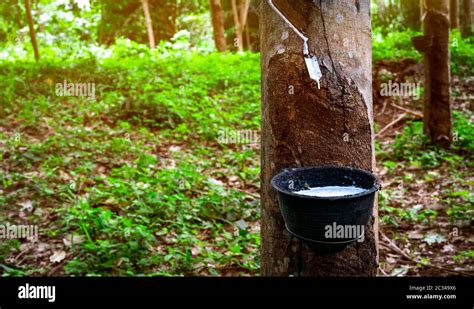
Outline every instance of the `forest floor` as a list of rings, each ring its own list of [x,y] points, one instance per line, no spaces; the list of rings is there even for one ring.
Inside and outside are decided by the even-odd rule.
[[[99,64],[83,63],[68,66],[26,64],[2,65],[0,85],[5,91],[2,103],[6,108],[0,124],[0,220],[16,224],[35,224],[39,226],[39,239],[35,242],[14,239],[0,242],[0,273],[4,275],[83,275],[96,276],[119,275],[257,275],[259,271],[259,150],[246,144],[224,143],[217,137],[227,130],[260,130],[260,75],[258,54],[230,55],[178,55],[137,57],[133,52]],[[472,110],[473,78],[460,80],[456,76],[453,80],[455,132],[458,138],[452,150],[446,151],[427,146],[421,131],[421,100],[376,96],[374,102],[377,133],[377,173],[383,181],[383,189],[379,196],[380,220],[380,276],[474,274],[473,227],[473,137]],[[404,79],[418,78],[422,68],[411,62],[378,62],[374,72],[375,90],[386,75]],[[96,98],[54,96],[54,85],[64,80],[96,83]]]
[[[422,97],[385,97],[380,95],[380,84],[387,80],[392,80],[399,83],[414,83],[423,79],[423,65],[408,59],[396,61],[378,61],[374,67],[374,111],[375,121],[379,132],[376,136],[377,150],[377,174],[382,180],[382,190],[379,196],[380,218],[380,276],[427,276],[474,275],[474,263],[473,188],[474,184],[473,163],[473,121],[474,77],[453,77],[452,85],[454,120],[454,146],[448,151],[429,146],[422,132],[422,118],[423,108]]]
[[[91,276],[130,275],[211,275],[220,276],[257,274],[259,270],[259,160],[256,150],[240,145],[219,143],[218,134],[226,129],[257,130],[259,126],[260,89],[259,55],[173,53],[166,56],[161,52],[151,53],[147,47],[134,49],[127,46],[103,62],[27,64],[19,63],[0,66],[0,88],[5,90],[0,106],[7,106],[5,116],[0,118],[0,221],[18,225],[39,224],[39,240],[35,242],[14,239],[0,242],[0,272],[4,275],[87,275]],[[64,81],[96,84],[95,98],[55,96],[55,85]]]

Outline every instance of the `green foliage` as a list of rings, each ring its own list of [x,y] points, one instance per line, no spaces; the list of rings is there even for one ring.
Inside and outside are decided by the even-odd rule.
[[[0,191],[9,193],[0,195],[0,208],[15,212],[18,201],[29,199],[48,214],[29,217],[34,223],[48,217],[43,236],[61,242],[65,236],[76,236],[79,241],[68,248],[70,255],[63,268],[66,274],[95,276],[114,275],[198,275],[257,274],[259,267],[258,251],[260,246],[258,185],[260,168],[258,152],[241,145],[217,143],[218,132],[224,130],[260,130],[260,67],[258,54],[213,53],[207,13],[207,0],[176,1],[181,13],[176,19],[176,31],[169,40],[160,42],[155,50],[147,48],[142,15],[138,16],[109,42],[98,43],[101,24],[99,5],[87,10],[76,10],[63,1],[45,0],[38,4],[42,12],[37,12],[45,24],[44,32],[38,34],[42,59],[40,63],[34,63],[32,50],[27,34],[17,41],[21,25],[10,19],[0,20],[0,38],[6,38],[0,53],[0,124],[5,131],[0,132]],[[439,200],[446,208],[439,211],[415,206],[401,207],[393,196],[398,192],[390,187],[380,193],[381,218],[384,223],[398,224],[431,221],[444,212],[454,221],[468,222],[472,216],[473,196],[462,181],[466,176],[464,169],[472,165],[474,131],[470,114],[455,112],[454,132],[458,138],[450,152],[427,145],[420,122],[409,123],[394,139],[390,152],[377,143],[377,154],[388,174],[397,182],[411,183],[415,180],[409,169],[420,169],[426,172],[421,178],[427,185],[437,181],[442,177],[429,169],[445,167],[451,172],[452,185],[441,188]],[[419,33],[411,31],[392,31],[385,35],[377,27],[374,32],[374,59],[422,58],[413,48],[410,39]],[[472,42],[459,38],[455,31],[452,47],[453,71],[467,75],[472,66]],[[56,84],[65,82],[95,83],[95,97],[59,97],[55,95]],[[18,267],[1,262],[2,275],[36,275],[48,273],[48,269],[25,264]],[[0,242],[0,261],[19,254],[20,241]],[[113,13],[114,25],[124,22],[123,6]],[[24,14],[21,4],[14,13]],[[403,175],[393,174],[402,169]],[[107,31],[115,31],[109,24]]]
[[[472,157],[474,150],[472,142],[474,138],[474,124],[469,120],[472,115],[455,111],[453,115],[454,123],[453,132],[456,136],[451,150],[444,150],[428,144],[427,138],[423,133],[422,122],[411,122],[403,128],[402,132],[396,135],[390,147],[390,151],[384,151],[379,144],[377,150],[378,159],[387,170],[389,174],[400,173],[400,169],[403,175],[393,175],[400,185],[396,188],[389,188],[383,189],[379,196],[382,223],[398,225],[402,222],[410,222],[429,221],[434,219],[439,215],[439,211],[428,208],[420,208],[419,205],[404,204],[404,191],[409,190],[420,190],[415,181],[423,181],[423,186],[429,188],[432,183],[437,183],[440,194],[436,199],[444,208],[443,212],[447,214],[453,222],[462,222],[468,224],[473,216],[474,195],[469,189],[472,183],[464,181],[469,175],[469,169],[473,168]],[[409,170],[421,170],[423,179],[415,179]],[[446,170],[449,175],[449,179],[445,179],[433,169]],[[440,182],[445,180],[446,184]]]
[[[463,251],[458,254],[455,257],[454,255],[454,260],[456,260],[456,261],[464,258],[468,258],[473,259],[474,257],[474,250],[466,250],[468,251]]]
[[[370,0],[371,21],[373,28],[378,28],[379,30],[383,30],[383,34],[385,35],[390,32],[402,30],[402,24],[403,18],[396,6],[383,0]]]
[[[384,34],[384,28],[377,27],[373,29],[373,60],[395,60],[407,58],[415,59],[419,61],[423,61],[423,55],[416,51],[410,39],[423,33],[417,32],[409,29],[400,31],[395,30]],[[450,43],[451,63],[451,70],[453,75],[468,76],[473,75],[474,61],[474,44],[471,38],[462,38],[459,31],[456,29],[451,31]]]
[[[451,31],[451,68],[452,74],[464,76],[470,76],[474,75],[474,43],[472,37],[462,38],[459,30],[455,29],[456,30]]]
[[[472,155],[474,152],[474,125],[472,119],[473,116],[472,113],[468,113],[464,114],[458,111],[454,111],[453,114],[454,123],[454,127],[453,131],[455,140],[454,146],[456,149],[463,150],[467,153]]]
[[[407,58],[411,58],[421,60],[422,56],[419,52],[415,50],[411,41],[411,38],[422,34],[411,30],[401,31],[393,31],[384,35],[381,28],[373,28],[373,61],[382,60],[393,60]]]
[[[451,162],[455,162],[463,159],[458,155],[433,146],[429,146],[427,138],[423,133],[423,123],[419,121],[411,123],[403,128],[402,133],[395,136],[392,146],[394,151],[390,159],[406,160],[414,167],[437,167],[442,161]],[[453,145],[453,150],[462,153],[473,153],[474,126],[470,119],[470,115],[463,114],[457,111],[453,112],[453,120],[454,122],[453,131],[455,138]],[[382,154],[383,159],[387,154]]]
[[[259,128],[260,70],[258,54],[231,54],[184,52],[172,43],[159,46],[160,54],[134,42],[123,39],[113,46],[104,55],[79,61],[75,59],[61,63],[47,58],[39,64],[18,61],[2,63],[0,85],[5,91],[0,102],[7,114],[19,121],[17,131],[22,133],[19,139],[9,135],[1,136],[6,142],[0,153],[4,164],[15,162],[14,168],[0,178],[1,190],[9,190],[19,182],[25,183],[25,189],[4,197],[3,203],[13,206],[21,193],[57,215],[48,228],[57,237],[76,234],[82,241],[70,248],[74,258],[67,262],[63,270],[69,274],[98,276],[107,275],[180,275],[203,274],[220,275],[230,272],[234,274],[255,274],[259,267],[257,255],[260,239],[257,223],[259,218],[257,195],[248,195],[249,190],[255,192],[259,179],[258,156],[255,150],[217,143],[218,132],[226,128],[241,130]],[[59,97],[55,95],[56,83],[71,82],[93,82],[96,86],[96,98],[78,97]],[[43,274],[43,269],[27,268],[19,270],[24,274]],[[19,250],[15,246],[5,247],[5,254]],[[231,187],[229,178],[241,185]],[[8,273],[22,274],[10,267]],[[36,171],[28,177],[26,171]]]
[[[35,21],[36,34],[42,59],[50,63],[98,58],[108,55],[108,50],[103,46],[110,46],[118,40],[130,40],[139,44],[148,45],[148,36],[141,2],[134,0],[125,0],[119,1],[111,0],[91,1],[90,6],[82,1],[47,0],[39,2],[33,6],[33,17]],[[183,33],[186,33],[189,46],[208,51],[213,49],[212,29],[208,11],[208,1],[200,0],[186,1],[150,0],[149,4],[153,22],[155,40],[157,43],[180,39]],[[4,59],[9,61],[33,59],[33,51],[26,22],[26,13],[22,1],[11,0],[0,3],[0,23],[0,61]]]

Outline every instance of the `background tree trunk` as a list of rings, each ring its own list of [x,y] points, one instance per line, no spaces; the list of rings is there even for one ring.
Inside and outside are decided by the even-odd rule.
[[[261,271],[263,276],[375,276],[377,269],[377,207],[366,229],[365,242],[349,245],[344,251],[326,256],[317,256],[306,246],[294,238],[290,244],[290,237],[285,228],[274,191],[270,183],[271,178],[284,168],[317,165],[341,165],[373,170],[375,166],[372,123],[372,96],[371,83],[372,79],[370,0],[315,1],[307,0],[293,0],[290,4],[283,0],[274,2],[297,27],[305,32],[309,39],[310,50],[319,60],[322,74],[320,90],[314,81],[310,79],[304,62],[302,41],[271,8],[266,0],[262,0],[260,11],[262,85],[262,114],[261,193],[262,221]]]
[[[459,28],[459,5],[458,0],[450,0],[450,5],[449,9],[450,15],[450,25],[451,29],[454,29]]]
[[[34,23],[31,11],[31,7],[30,2],[29,0],[25,0],[25,6],[27,17],[29,28],[30,37],[32,42],[32,45],[34,50],[35,60],[38,61],[40,60],[40,56],[34,27]]]
[[[426,0],[426,6],[427,10],[424,22],[424,34],[428,36],[432,36],[432,45],[429,51],[425,53],[425,86],[424,119],[424,131],[430,138],[431,142],[445,148],[449,147],[451,143],[451,120],[450,87],[450,64],[449,41],[449,0]]]
[[[244,29],[247,23],[248,13],[248,12],[250,5],[250,0],[241,0],[239,10],[240,8],[240,19],[242,35],[243,38],[243,35]]]
[[[251,41],[249,32],[249,28],[248,23],[245,27],[245,35],[247,46],[249,50],[253,50],[252,42]]]
[[[234,19],[236,27],[237,45],[238,51],[241,52],[244,50],[244,30],[247,20],[248,13],[250,2],[250,0],[241,0],[239,5],[237,4],[237,0],[232,0],[231,2]]]
[[[240,23],[239,11],[238,10],[236,0],[231,0],[233,15],[236,28],[236,32],[237,46],[239,52],[243,51],[243,39],[242,30],[241,32],[242,27]]]
[[[150,48],[154,49],[156,46],[155,41],[153,28],[152,21],[150,13],[148,0],[141,0],[146,21],[146,24],[149,41]]]
[[[463,18],[462,23],[462,36],[465,37],[469,36],[471,33],[471,24],[472,26],[471,13],[472,8],[471,4],[471,0],[463,0],[463,6],[462,10],[463,14],[462,13]]]
[[[221,1],[219,0],[210,0],[210,8],[213,28],[214,34],[214,39],[216,47],[218,51],[223,52],[226,50],[226,43],[224,23],[224,12],[222,8]]]
[[[421,22],[423,28],[424,15],[425,13],[425,5],[424,0],[420,0],[420,10]]]

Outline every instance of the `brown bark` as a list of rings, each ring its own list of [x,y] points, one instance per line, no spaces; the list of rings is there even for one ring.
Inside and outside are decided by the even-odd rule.
[[[219,0],[210,0],[210,6],[211,16],[214,34],[214,39],[216,47],[218,51],[223,52],[226,50],[226,43],[224,23],[224,12],[222,8],[221,1]]]
[[[430,138],[431,142],[445,148],[449,148],[452,139],[451,134],[451,122],[450,63],[449,40],[449,0],[426,0],[426,16],[424,20],[424,34],[428,36],[432,37],[432,45],[425,54],[425,87],[424,110],[424,131]]]
[[[237,49],[238,47],[239,52],[243,51],[244,47],[244,29],[246,25],[247,21],[248,13],[250,2],[250,0],[241,0],[238,6],[237,0],[232,0],[231,2],[235,25],[236,25]]]
[[[322,74],[320,90],[314,81],[310,79],[304,62],[302,41],[271,8],[266,0],[262,0],[260,10],[260,25],[262,80],[262,113],[261,196],[262,217],[261,226],[262,239],[261,256],[261,271],[264,276],[374,276],[377,270],[377,212],[375,207],[373,216],[366,228],[365,242],[352,244],[341,252],[323,256],[317,255],[303,243],[291,238],[285,228],[276,198],[276,192],[271,188],[270,179],[284,168],[317,165],[342,165],[374,170],[371,82],[371,32],[369,0],[316,1],[306,0],[293,0],[290,6],[286,1],[274,1],[275,5],[301,30],[308,36],[310,52],[317,56]]]
[[[250,5],[250,0],[242,0],[240,3],[240,15],[241,29],[243,33],[244,29],[244,28],[246,25],[247,24],[248,12]]]
[[[462,37],[466,37],[470,35],[472,30],[471,28],[472,22],[471,17],[472,11],[471,13],[472,8],[471,4],[471,0],[463,0],[462,19]]]
[[[420,13],[422,25],[423,26],[424,17],[425,17],[424,15],[426,10],[424,0],[420,0]]]
[[[247,46],[249,50],[253,50],[252,47],[253,47],[252,44],[250,37],[249,28],[248,23],[245,27],[245,35]]]
[[[149,41],[150,48],[154,49],[156,46],[155,41],[153,28],[152,21],[150,13],[148,0],[141,0],[144,13],[146,21],[146,24]]]
[[[29,0],[25,0],[25,6],[27,17],[29,28],[30,37],[32,42],[32,45],[34,50],[35,60],[38,61],[40,60],[40,55],[35,33],[33,17],[32,17],[30,1]]]
[[[449,9],[450,15],[450,25],[451,29],[454,29],[459,28],[459,5],[458,0],[450,0],[450,5]]]

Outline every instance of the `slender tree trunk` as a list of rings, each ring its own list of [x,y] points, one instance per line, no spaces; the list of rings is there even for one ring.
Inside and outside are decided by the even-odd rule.
[[[247,20],[248,13],[250,2],[250,0],[241,0],[240,5],[237,5],[237,0],[232,0],[231,2],[232,6],[233,14],[236,27],[237,47],[240,53],[244,50],[244,30]]]
[[[463,0],[463,8],[462,13],[463,11],[462,17],[463,15],[462,30],[462,37],[466,37],[470,35],[472,30],[471,29],[472,22],[471,17],[472,11],[471,13],[472,8],[471,4],[471,0]]]
[[[224,12],[222,8],[221,1],[219,0],[210,0],[210,8],[213,28],[214,34],[214,39],[216,47],[218,51],[223,52],[226,50],[226,43],[224,23]]]
[[[243,42],[242,27],[240,22],[239,11],[237,7],[237,3],[235,2],[238,0],[231,0],[232,7],[235,25],[236,25],[236,35],[237,43],[236,41],[237,47],[239,52],[243,51]]]
[[[30,37],[32,42],[32,45],[34,50],[35,60],[38,61],[40,60],[40,56],[34,27],[34,23],[31,11],[31,7],[30,2],[29,0],[25,0],[25,6],[27,17],[29,28]]]
[[[296,239],[291,239],[285,228],[274,191],[270,183],[271,178],[284,168],[317,165],[341,165],[373,170],[375,166],[373,138],[371,44],[370,0],[314,1],[310,0],[274,1],[275,5],[309,38],[309,49],[318,59],[322,74],[320,89],[310,77],[304,61],[302,41],[272,9],[266,0],[262,0],[260,10],[261,59],[262,73],[262,113],[261,196],[262,217],[261,226],[262,239],[261,256],[262,276],[375,276],[377,269],[377,208],[375,204],[373,216],[366,227],[365,242],[355,243],[338,253],[322,256],[316,254]]]
[[[153,28],[152,21],[150,13],[148,0],[141,0],[146,21],[146,24],[149,41],[150,48],[153,49],[156,47],[155,41]]]
[[[243,34],[243,32],[245,27],[247,23],[248,13],[248,12],[250,5],[250,0],[242,0],[240,4],[240,14],[241,30]]]
[[[425,15],[425,5],[424,0],[420,0],[420,10],[421,22],[423,28],[423,23]]]
[[[427,10],[424,22],[424,34],[432,37],[432,43],[431,47],[425,54],[425,80],[424,125],[424,131],[430,138],[431,142],[445,148],[449,148],[452,139],[451,132],[451,122],[450,63],[449,40],[449,0],[426,0],[426,6]]]
[[[252,42],[251,41],[250,36],[248,23],[245,27],[245,35],[246,39],[247,47],[249,50],[253,50]]]
[[[449,9],[450,13],[450,25],[451,29],[454,29],[459,28],[459,5],[458,0],[450,0],[450,5]]]

